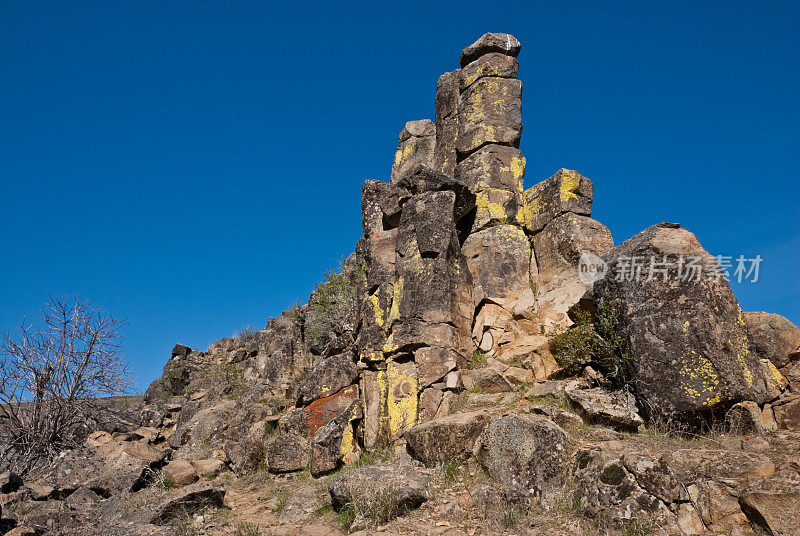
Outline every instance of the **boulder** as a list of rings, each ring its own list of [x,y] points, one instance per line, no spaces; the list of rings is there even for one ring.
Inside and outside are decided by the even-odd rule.
[[[500,393],[511,392],[515,390],[514,385],[503,375],[507,367],[497,366],[488,366],[471,370],[470,374],[475,390],[484,393]]]
[[[304,487],[292,494],[286,501],[280,512],[279,521],[282,524],[301,525],[312,521],[314,512],[317,507],[318,501],[314,488],[308,487]]]
[[[211,478],[215,477],[223,471],[225,470],[225,464],[222,460],[214,458],[202,459],[191,462],[198,475],[203,478]]]
[[[750,521],[763,529],[769,534],[776,536],[794,536],[798,534],[798,520],[797,515],[800,510],[800,475],[794,472],[785,471],[763,481],[743,492],[739,498],[741,509]]]
[[[560,427],[547,419],[535,416],[511,414],[491,418],[484,429],[475,450],[478,461],[486,468],[493,479],[520,488],[538,496],[553,494],[559,490],[564,482],[563,466],[566,460],[567,453],[566,434]]]
[[[364,500],[371,501],[378,500],[382,497],[396,503],[398,512],[417,507],[429,499],[429,479],[426,475],[411,467],[402,465],[380,464],[357,468],[346,472],[332,481],[328,489],[334,510],[338,511],[346,505],[357,500]]]
[[[619,342],[625,357],[619,361],[622,379],[632,387],[640,406],[650,415],[669,416],[681,421],[694,422],[714,416],[722,417],[733,404],[746,400],[763,403],[779,393],[769,367],[751,351],[745,321],[731,288],[723,277],[712,277],[718,261],[704,250],[694,235],[675,224],[664,223],[649,227],[603,256],[609,267],[609,274],[594,284],[595,298],[603,323]],[[692,267],[702,267],[699,272]]]
[[[587,423],[605,425],[620,431],[637,431],[644,421],[638,413],[635,398],[632,394],[626,391],[610,391],[600,388],[581,389],[567,387],[566,395],[571,405],[575,407]]]
[[[181,487],[194,483],[198,480],[198,474],[192,464],[185,460],[178,459],[170,462],[162,469],[164,475],[174,486]]]
[[[644,518],[654,520],[658,525],[663,526],[676,523],[677,519],[670,511],[666,504],[678,506],[679,501],[688,499],[681,485],[664,462],[638,453],[632,453],[622,456],[597,450],[581,450],[575,454],[573,462],[573,474],[579,480],[574,496],[580,503],[582,512],[586,515],[593,517],[603,516],[609,518],[614,524],[622,525],[634,519]],[[702,524],[697,520],[697,526]]]
[[[297,405],[305,406],[323,397],[337,393],[342,389],[355,383],[358,377],[358,370],[352,353],[348,352],[324,359],[316,366],[310,372],[299,384]]]
[[[222,508],[226,491],[224,487],[215,487],[205,483],[196,483],[166,497],[153,506],[149,522],[154,525],[166,525],[178,520],[182,520],[209,509]]]
[[[760,358],[770,360],[777,368],[785,368],[789,363],[789,354],[800,349],[800,329],[783,316],[764,312],[743,312],[750,337],[753,350]]]
[[[549,178],[537,184],[523,192],[523,206],[520,212],[519,222],[532,234],[538,233],[550,222],[561,215],[569,213],[577,215],[590,216],[593,197],[593,186],[591,181],[576,171],[561,168]]]
[[[544,288],[558,273],[567,272],[573,278],[578,278],[578,267],[581,256],[588,252],[601,257],[614,247],[612,235],[606,226],[599,222],[588,217],[571,213],[566,213],[555,217],[533,239],[533,246],[536,256],[539,285]]]
[[[433,122],[428,119],[420,120],[407,122],[400,134],[392,168],[391,178],[393,183],[409,166],[419,163],[433,168],[433,159],[436,142],[436,128]]]
[[[435,419],[416,426],[408,430],[404,434],[408,450],[412,457],[420,461],[428,467],[468,458],[489,416],[484,412],[479,411],[468,413],[459,413]]]
[[[746,401],[740,403],[734,404],[726,414],[725,419],[727,429],[730,433],[740,435],[760,435],[765,431],[763,423],[762,413],[758,405],[751,401]]]
[[[486,33],[473,43],[468,46],[461,52],[460,61],[461,66],[464,67],[484,55],[491,53],[498,53],[514,57],[517,57],[521,48],[520,42],[512,35],[505,33]]]
[[[748,481],[756,481],[769,476],[775,473],[775,466],[769,457],[761,454],[722,450],[712,449],[680,449],[672,452],[672,460],[674,464],[689,469],[690,471],[718,479],[726,479]]]
[[[306,468],[309,464],[309,442],[303,437],[293,434],[282,434],[270,442],[267,448],[267,454],[268,470],[272,473],[284,473],[298,471]]]

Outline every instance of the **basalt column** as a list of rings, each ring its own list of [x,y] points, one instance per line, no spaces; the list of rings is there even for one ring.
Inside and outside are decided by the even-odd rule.
[[[432,122],[423,120],[408,122],[400,135],[390,182],[366,180],[362,194],[364,238],[359,243],[358,254],[364,269],[359,310],[358,343],[364,411],[360,437],[366,449],[392,444],[407,429],[442,412],[441,406],[449,391],[461,388],[459,372],[472,349],[469,335],[473,312],[472,281],[461,250],[456,228],[457,222],[474,208],[474,196],[468,187],[432,168],[435,142],[435,128]]]

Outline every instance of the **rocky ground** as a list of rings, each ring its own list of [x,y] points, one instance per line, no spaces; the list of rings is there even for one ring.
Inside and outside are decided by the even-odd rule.
[[[615,247],[609,229],[591,217],[593,183],[579,172],[563,169],[525,190],[525,159],[519,150],[522,84],[517,78],[520,43],[509,34],[487,34],[461,52],[461,68],[442,75],[437,84],[435,120],[410,121],[402,128],[389,182],[366,180],[362,193],[363,236],[338,270],[327,273],[307,302],[268,320],[265,329],[245,330],[202,351],[177,344],[159,377],[141,398],[127,399],[110,419],[106,412],[75,433],[81,444],[21,475],[13,456],[0,464],[0,535],[232,535],[370,533],[400,534],[695,535],[800,535],[800,329],[778,314],[742,311],[717,262],[692,233],[673,223],[655,224]],[[584,277],[585,257],[607,270],[606,277]]]

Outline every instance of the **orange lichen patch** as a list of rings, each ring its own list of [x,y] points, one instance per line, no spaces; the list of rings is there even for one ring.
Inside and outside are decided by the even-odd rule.
[[[333,395],[319,399],[310,404],[306,409],[306,416],[305,420],[311,436],[320,428],[330,422],[340,414],[352,406],[359,398],[359,390],[357,385],[352,385],[342,389]]]

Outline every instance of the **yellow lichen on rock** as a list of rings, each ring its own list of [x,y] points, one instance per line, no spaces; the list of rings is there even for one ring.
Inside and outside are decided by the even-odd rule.
[[[385,311],[381,308],[379,300],[378,292],[376,289],[376,292],[370,296],[371,302],[372,302],[375,319],[375,324],[379,326],[384,326],[384,319]]]
[[[530,227],[537,216],[542,213],[543,207],[542,197],[541,194],[535,195],[534,194],[536,186],[529,189],[523,192],[523,201],[522,206],[518,212],[517,219],[520,224],[525,227]]]
[[[747,335],[741,335],[736,338],[735,345],[736,357],[742,369],[742,373],[746,383],[750,387],[752,387],[754,379],[753,374],[747,363],[747,359],[750,355],[749,342]],[[742,315],[739,316],[743,319]]]
[[[392,301],[387,322],[390,327],[400,316],[399,307],[403,296],[404,278],[399,276],[393,286]]]
[[[572,199],[577,199],[577,195],[576,192],[580,184],[580,176],[576,171],[564,169],[561,169],[560,198],[562,202],[566,202]]]
[[[418,379],[405,371],[403,366],[390,361],[386,370],[388,428],[390,437],[394,438],[401,432],[412,427],[418,422]]]
[[[718,403],[721,399],[721,393],[717,391],[720,382],[718,375],[712,362],[704,356],[697,354],[693,349],[690,355],[684,357],[681,364],[680,373],[685,379],[682,383],[682,387],[685,392],[692,397],[697,399],[704,397],[703,405],[712,406]]]
[[[397,148],[395,155],[394,162],[395,168],[397,168],[413,154],[416,148],[414,143],[413,142],[407,143]]]

